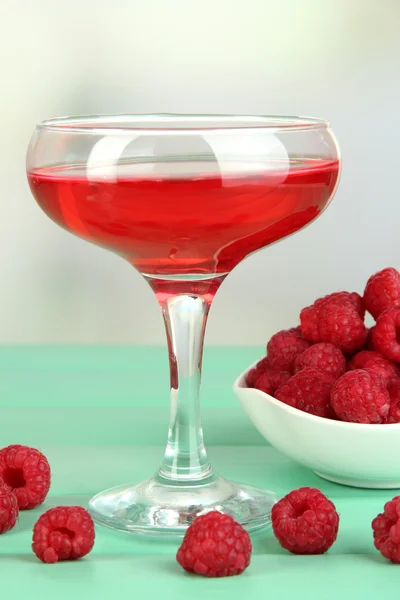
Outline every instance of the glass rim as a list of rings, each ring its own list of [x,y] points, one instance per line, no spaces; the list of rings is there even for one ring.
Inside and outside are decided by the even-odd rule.
[[[136,114],[123,113],[119,114],[103,114],[57,117],[45,120],[37,124],[36,129],[60,132],[92,134],[131,133],[135,132],[150,133],[175,134],[191,132],[196,133],[211,131],[215,132],[265,130],[279,131],[294,130],[327,129],[330,125],[329,121],[320,118],[285,115],[200,114],[168,113],[148,113]]]

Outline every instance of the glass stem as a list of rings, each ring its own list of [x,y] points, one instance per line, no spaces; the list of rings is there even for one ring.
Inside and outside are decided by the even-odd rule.
[[[170,408],[170,421],[167,446],[162,464],[158,472],[159,478],[180,483],[202,481],[214,476],[204,447],[200,407],[200,390],[203,346],[205,330],[210,304],[201,296],[180,294],[170,296],[160,301],[165,324],[168,343],[171,385]]]

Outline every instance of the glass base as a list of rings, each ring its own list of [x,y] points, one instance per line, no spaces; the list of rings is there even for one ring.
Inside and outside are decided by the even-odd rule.
[[[230,515],[250,532],[270,524],[272,507],[278,499],[272,492],[250,486],[234,484],[218,476],[198,482],[174,482],[166,480],[157,475],[151,479],[134,486],[124,485],[101,492],[90,501],[89,510],[94,520],[100,524],[120,531],[150,535],[183,536],[187,528],[197,516],[216,510]]]

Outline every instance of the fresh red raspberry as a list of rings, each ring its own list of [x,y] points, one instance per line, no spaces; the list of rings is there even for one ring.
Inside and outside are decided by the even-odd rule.
[[[302,335],[306,340],[316,343],[323,341],[319,329],[319,320],[321,311],[327,307],[332,305],[339,306],[346,306],[350,308],[354,308],[362,320],[364,320],[365,312],[365,308],[363,300],[360,295],[355,292],[337,292],[325,296],[316,300],[313,305],[303,309],[300,314],[301,329]]]
[[[388,414],[390,404],[390,400],[385,381],[380,374],[372,370],[359,370],[347,371],[334,385],[331,394],[331,404],[337,416],[344,421],[359,423],[369,423],[378,424],[384,422]]]
[[[18,502],[19,510],[31,509],[43,503],[48,493],[50,486],[51,475],[49,463],[46,458],[39,450],[25,446],[19,445],[12,445],[0,450],[0,476],[15,494]]]
[[[391,381],[387,387],[390,399],[390,406],[388,414],[385,422],[389,424],[396,423],[400,423],[400,378],[396,378]]]
[[[40,560],[46,563],[54,563],[58,561],[69,560],[75,560],[81,558],[89,553],[93,547],[95,539],[95,532],[93,520],[87,510],[80,506],[61,506],[50,509],[40,516],[33,529],[33,537],[32,550]]]
[[[258,378],[254,386],[254,388],[264,392],[269,395],[273,395],[280,386],[291,378],[291,373],[284,371],[276,371],[268,369]]]
[[[331,343],[339,348],[346,354],[354,352],[362,348],[365,342],[366,334],[366,329],[362,320],[357,312],[351,306],[340,306],[333,304],[329,304],[321,310],[319,317],[319,331],[322,341]]]
[[[254,387],[257,380],[270,366],[268,357],[266,356],[259,361],[246,375],[246,381],[247,387]]]
[[[312,367],[317,369],[336,380],[346,371],[346,360],[341,350],[337,348],[333,345],[328,343],[318,343],[306,349],[306,350],[296,358],[294,369],[296,373],[306,367]]]
[[[393,361],[386,359],[378,352],[365,350],[354,355],[348,364],[348,370],[364,369],[368,370],[371,369],[381,374],[387,383],[400,374],[398,365]]]
[[[368,279],[364,293],[364,300],[367,309],[376,320],[381,313],[390,308],[400,306],[400,274],[395,268],[386,268],[381,271],[377,272]]]
[[[389,308],[378,317],[372,336],[372,340],[375,347],[387,358],[400,362],[400,308]]]
[[[310,346],[309,342],[303,339],[297,327],[296,329],[283,330],[273,335],[267,345],[267,353],[270,363],[271,368],[275,370],[293,372],[294,362],[297,356]]]
[[[330,394],[334,381],[333,379],[324,373],[312,367],[306,367],[298,372],[279,388],[275,394],[275,398],[283,402],[288,405],[308,413],[322,417],[329,418],[333,416],[333,412],[330,405]]]
[[[247,568],[250,562],[252,547],[250,538],[245,529],[230,516],[216,511],[197,517],[187,530],[181,545],[177,553],[177,561],[186,571],[193,572],[208,577],[220,577],[240,574]]]
[[[14,527],[17,521],[19,512],[17,500],[15,494],[5,484],[3,480],[0,480],[0,535],[8,531]]]
[[[330,548],[336,539],[339,525],[339,516],[333,503],[320,491],[314,488],[304,487],[289,493],[272,507],[272,523],[273,531],[281,546],[295,554],[323,554]]]
[[[330,294],[318,299],[314,302],[314,307],[319,311],[320,311],[329,305],[346,306],[354,308],[359,315],[362,320],[364,320],[365,314],[365,306],[363,298],[359,294],[355,292],[349,292],[344,291],[340,292],[337,292]]]
[[[305,308],[301,311],[300,316],[301,330],[303,338],[313,343],[317,343],[321,341],[318,326],[319,312],[314,306],[310,306]]]
[[[373,519],[372,524],[374,543],[375,546],[384,557],[395,563],[400,563],[400,496],[396,496],[384,505],[384,512],[379,514]]]

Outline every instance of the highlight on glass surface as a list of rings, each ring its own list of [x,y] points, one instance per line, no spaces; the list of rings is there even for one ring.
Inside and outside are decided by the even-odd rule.
[[[165,322],[170,370],[170,419],[166,451],[156,475],[141,483],[130,483],[99,493],[90,502],[90,511],[96,522],[124,531],[181,536],[196,516],[215,509],[228,513],[250,530],[267,525],[276,497],[272,492],[228,481],[216,473],[209,463],[203,441],[199,397],[204,333],[211,303],[220,285],[233,268],[248,255],[301,229],[319,216],[332,197],[338,181],[340,162],[338,146],[328,123],[319,119],[281,116],[117,115],[60,118],[46,121],[38,125],[30,143],[27,158],[28,179],[32,193],[43,211],[56,223],[78,236],[119,254],[141,273],[157,297]]]

